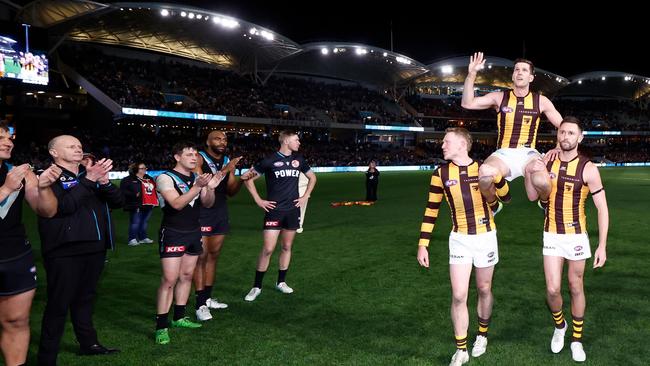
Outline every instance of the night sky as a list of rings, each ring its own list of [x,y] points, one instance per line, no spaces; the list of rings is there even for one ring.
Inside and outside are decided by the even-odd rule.
[[[364,2],[361,10],[352,10],[351,1],[311,1],[292,2],[276,0],[261,1],[167,0],[166,3],[175,3],[198,7],[233,16],[268,28],[287,37],[300,44],[317,41],[357,42],[390,50],[390,31],[392,22],[394,50],[426,64],[448,57],[466,55],[479,50],[485,52],[488,59],[492,56],[513,59],[524,56],[532,60],[537,67],[568,77],[584,72],[595,71],[623,71],[650,77],[650,15],[639,7],[626,7],[622,1],[604,3],[602,10],[587,2],[589,9],[580,9],[571,14],[560,3],[536,2],[509,4],[505,2],[486,2],[478,8],[474,3],[457,1],[392,1],[390,6],[375,7],[372,2]],[[529,6],[536,6],[536,10],[528,10]],[[14,1],[21,4],[29,1]]]

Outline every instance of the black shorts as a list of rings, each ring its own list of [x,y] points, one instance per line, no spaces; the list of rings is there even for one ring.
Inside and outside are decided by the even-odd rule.
[[[201,235],[205,236],[224,235],[228,233],[230,228],[229,223],[228,215],[227,211],[219,210],[203,209],[202,207],[200,215]]]
[[[300,226],[300,209],[298,208],[285,211],[281,211],[273,210],[265,214],[263,228],[265,230],[297,230]]]
[[[183,256],[184,254],[193,255],[199,255],[203,253],[201,238],[201,234],[200,230],[190,231],[180,231],[162,227],[159,233],[159,248],[160,258],[179,257]]]
[[[36,288],[37,282],[36,268],[34,262],[33,254],[30,248],[30,250],[19,257],[6,261],[0,263],[0,296],[7,296],[16,295]]]

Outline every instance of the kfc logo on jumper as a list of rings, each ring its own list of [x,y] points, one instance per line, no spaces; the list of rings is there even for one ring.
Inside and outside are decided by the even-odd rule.
[[[210,232],[212,231],[212,227],[210,226],[201,226],[201,232]]]
[[[275,227],[279,226],[279,221],[266,221],[264,226]]]

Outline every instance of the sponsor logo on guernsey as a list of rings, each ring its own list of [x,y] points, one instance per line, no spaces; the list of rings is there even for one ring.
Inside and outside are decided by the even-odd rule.
[[[291,166],[295,168],[298,168],[300,164],[301,163],[297,160],[292,160],[291,162]]]
[[[445,186],[449,187],[454,185],[458,184],[458,181],[456,180],[448,180],[445,182]]]
[[[183,245],[179,245],[181,246],[169,246],[165,247],[165,253],[178,253],[186,251],[185,250],[185,246]]]
[[[283,177],[299,177],[300,171],[292,169],[283,169],[274,172],[276,178]]]
[[[79,182],[76,178],[72,177],[65,177],[63,175],[60,179],[62,187],[64,190],[68,190],[74,187],[79,184]]]

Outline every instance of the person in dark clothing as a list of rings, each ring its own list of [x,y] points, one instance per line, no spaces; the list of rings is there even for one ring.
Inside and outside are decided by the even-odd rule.
[[[369,167],[366,173],[366,201],[377,201],[377,195],[378,181],[380,173],[376,168],[376,162],[372,159],[369,164]]]
[[[258,257],[254,283],[251,289],[244,299],[249,302],[253,301],[260,295],[264,276],[268,268],[271,256],[277,244],[278,239],[282,234],[281,249],[279,257],[279,269],[276,289],[285,294],[291,294],[294,290],[285,282],[291,258],[293,241],[297,230],[300,226],[300,208],[306,205],[315,186],[317,177],[298,150],[301,144],[298,136],[295,132],[283,131],[279,134],[280,149],[257,164],[242,176],[244,183],[257,205],[266,212],[263,223],[263,246]],[[255,186],[254,180],[259,178],[261,174],[265,175],[267,199],[262,199]],[[299,189],[299,181],[300,173],[304,173],[308,180],[308,184],[304,193],[300,196]]]
[[[154,242],[147,236],[147,224],[154,207],[158,206],[158,199],[156,189],[155,180],[150,176],[146,174],[147,170],[146,165],[141,162],[137,162],[129,166],[129,175],[121,180],[120,189],[124,198],[124,210],[129,212],[128,246],[136,246],[140,244],[148,244]]]
[[[63,170],[57,182],[51,187],[58,201],[57,212],[52,218],[39,217],[38,223],[47,284],[47,302],[43,316],[38,356],[38,365],[55,365],[68,311],[69,309],[76,337],[80,345],[80,354],[87,355],[115,353],[119,350],[104,347],[100,344],[92,321],[93,307],[97,284],[104,266],[107,248],[113,248],[113,231],[109,209],[122,207],[123,199],[118,188],[111,184],[107,176],[112,167],[112,160],[102,159],[93,164],[81,165],[83,151],[80,141],[73,136],[61,135],[51,140],[47,146],[55,164]]]
[[[31,246],[27,237],[22,218],[22,209],[25,201],[39,216],[50,217],[56,213],[57,201],[50,187],[56,181],[61,171],[55,164],[43,172],[38,179],[32,171],[29,164],[14,166],[6,162],[11,156],[14,144],[8,127],[3,120],[0,124],[0,331],[0,346],[6,365],[25,365],[27,356],[30,336],[29,318],[31,306],[37,283],[36,270]]]

